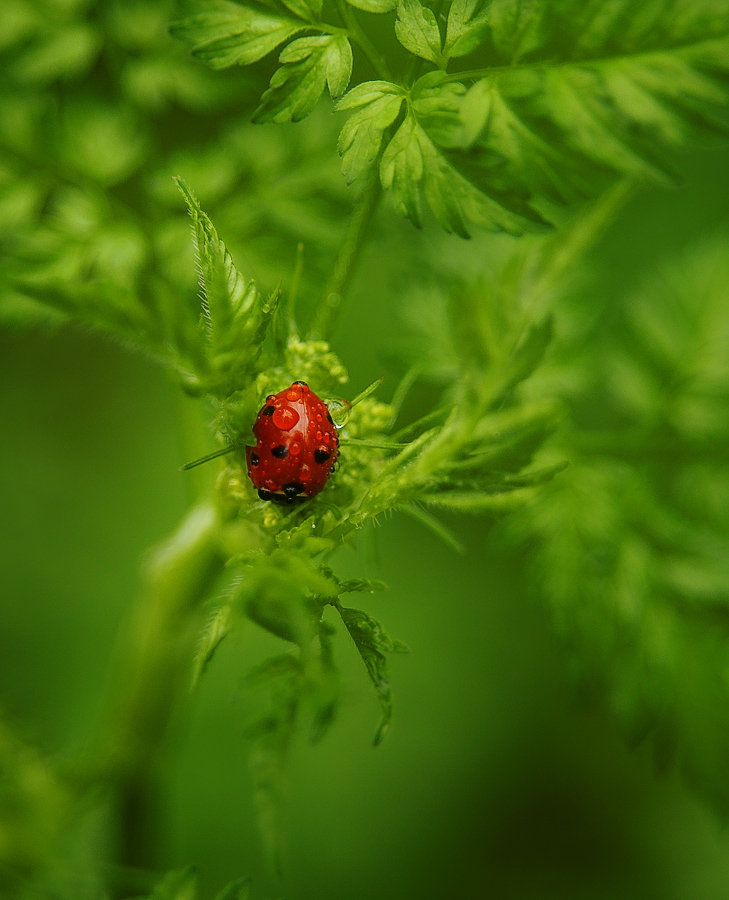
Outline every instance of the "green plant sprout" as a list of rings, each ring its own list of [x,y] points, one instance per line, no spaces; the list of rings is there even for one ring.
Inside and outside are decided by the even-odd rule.
[[[497,539],[522,549],[587,684],[596,684],[630,734],[652,735],[659,758],[678,756],[690,783],[723,814],[729,809],[727,643],[716,636],[729,596],[727,521],[711,498],[712,484],[725,484],[728,398],[727,237],[721,236],[639,294],[624,322],[625,339],[591,349],[570,296],[570,278],[640,182],[670,184],[677,150],[728,127],[729,7],[709,0],[582,2],[575,0],[398,0],[190,0],[176,10],[171,4],[4,0],[0,28],[0,319],[8,326],[86,326],[158,361],[179,390],[181,429],[192,435],[183,464],[192,498],[178,530],[147,559],[126,645],[97,738],[69,773],[45,760],[1,726],[0,759],[12,775],[13,804],[0,803],[0,834],[13,833],[15,842],[0,842],[0,888],[20,898],[27,883],[42,885],[64,831],[76,826],[100,795],[115,813],[118,842],[107,890],[131,898],[133,872],[156,869],[155,790],[176,702],[202,679],[223,639],[249,621],[278,642],[278,652],[253,669],[239,661],[247,683],[268,705],[246,729],[264,844],[275,866],[281,866],[282,798],[287,758],[299,730],[318,742],[332,725],[342,700],[332,635],[347,635],[381,706],[372,743],[381,744],[394,717],[387,656],[409,649],[348,595],[381,591],[378,580],[338,576],[338,553],[383,517],[404,513],[463,553],[453,520],[463,514],[506,520]],[[416,304],[421,329],[402,336],[399,385],[351,385],[336,339],[345,302],[376,230],[381,197],[414,225],[480,239],[484,230],[514,236],[491,270],[451,278],[447,260],[418,250],[425,289]],[[301,379],[328,402],[341,436],[343,462],[320,495],[289,507],[260,502],[246,472],[245,447],[264,398]],[[184,869],[135,892],[152,900],[194,900],[195,875]],[[689,477],[696,488],[693,509],[659,492]],[[588,407],[604,384],[605,423],[594,428]],[[230,883],[217,900],[248,899],[250,883]],[[408,400],[426,383],[431,405],[414,415]],[[338,138],[319,101],[326,93],[340,124]],[[403,317],[409,297],[391,296],[393,315]],[[199,126],[212,109],[216,117],[209,133]],[[278,53],[273,74],[261,61]]]

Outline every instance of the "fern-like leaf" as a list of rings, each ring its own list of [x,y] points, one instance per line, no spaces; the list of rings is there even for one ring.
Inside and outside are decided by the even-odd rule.
[[[584,681],[601,689],[628,733],[636,740],[649,737],[661,765],[676,759],[688,780],[724,816],[729,809],[729,690],[725,676],[729,655],[726,627],[729,616],[729,520],[725,514],[729,485],[725,455],[729,439],[729,307],[725,297],[729,276],[729,243],[724,235],[671,266],[626,303],[621,326],[608,343],[602,334],[580,348],[565,346],[560,351],[569,362],[570,382],[587,386],[572,400],[577,421],[593,421],[596,405],[606,429],[574,428],[562,437],[562,452],[574,461],[567,476],[515,522],[515,530],[531,534],[536,550],[536,576],[576,657]]]

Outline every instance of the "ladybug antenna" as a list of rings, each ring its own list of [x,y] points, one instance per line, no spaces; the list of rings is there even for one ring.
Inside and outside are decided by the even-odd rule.
[[[186,471],[225,455],[231,452],[237,448],[238,444],[232,444],[183,465],[179,467],[179,471]]]
[[[326,400],[326,404],[334,418],[336,426],[340,428],[347,424],[352,408],[368,397],[377,390],[384,380],[384,377],[380,377],[351,401],[344,400],[339,398]]]
[[[384,380],[384,376],[382,376],[374,382],[352,400],[350,404],[350,408],[353,407],[368,397],[377,390]]]

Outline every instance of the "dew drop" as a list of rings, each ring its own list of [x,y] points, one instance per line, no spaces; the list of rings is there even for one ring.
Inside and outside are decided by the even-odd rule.
[[[281,407],[276,409],[272,416],[272,421],[275,426],[281,430],[289,430],[299,422],[299,414],[294,410],[289,407]]]
[[[302,444],[298,441],[293,441],[289,447],[289,451],[291,455],[296,456],[300,454],[302,450]]]

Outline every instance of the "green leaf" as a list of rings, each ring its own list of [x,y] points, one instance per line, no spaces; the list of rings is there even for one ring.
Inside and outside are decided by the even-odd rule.
[[[0,719],[0,827],[3,839],[0,849],[0,869],[6,892],[16,893],[14,886],[19,886],[41,872],[47,872],[57,859],[67,837],[69,825],[77,808],[78,793],[71,790],[67,772],[55,770],[54,766],[35,749],[20,739],[4,720]]]
[[[182,179],[175,179],[187,205],[192,221],[193,237],[200,267],[200,285],[203,302],[203,310],[208,326],[208,359],[210,368],[209,381],[205,386],[208,391],[226,396],[244,385],[254,370],[256,361],[261,352],[263,339],[275,309],[277,294],[265,301],[252,281],[246,281],[235,265],[231,256],[209,217],[203,212],[197,199]]]
[[[229,632],[232,626],[232,608],[231,604],[225,604],[213,613],[202,632],[193,663],[192,686],[195,687],[204,673],[218,646]]]
[[[62,27],[51,27],[39,36],[12,66],[12,72],[17,81],[40,85],[49,83],[58,78],[78,76],[89,70],[97,56],[101,45],[101,39],[96,29],[85,23],[75,23]]]
[[[390,652],[408,652],[408,648],[404,643],[390,638],[383,630],[380,624],[366,613],[360,610],[337,606],[343,621],[361,656],[371,680],[376,689],[382,710],[382,716],[373,741],[375,746],[381,743],[389,726],[392,715],[391,691],[387,671],[387,662],[384,654]]]
[[[240,583],[233,595],[232,602],[241,605],[247,616],[275,635],[302,646],[307,646],[318,632],[323,605],[328,599],[337,596],[336,582],[324,572],[314,567],[309,558],[294,552],[288,548],[280,548],[265,556],[254,558],[249,565],[241,570]]]
[[[246,6],[226,0],[209,0],[200,11],[175,22],[171,27],[171,34],[191,45],[192,55],[216,69],[222,69],[236,64],[249,65],[268,55],[281,44],[306,28],[306,22],[252,6]]]
[[[516,489],[489,493],[483,493],[476,491],[446,491],[436,494],[424,494],[420,499],[424,504],[436,506],[457,512],[478,515],[492,514],[497,516],[512,512],[535,500],[538,495],[535,491],[527,489]]]
[[[351,75],[352,63],[352,52],[348,39],[342,35],[318,35],[296,39],[284,49],[279,58],[282,66],[276,70],[253,118],[257,123],[272,122],[280,123],[301,120],[313,110],[327,84],[331,95],[335,99],[345,91]]]
[[[322,0],[282,0],[285,6],[298,17],[308,22],[317,22],[321,16],[322,6]]]
[[[729,607],[729,521],[725,512],[729,488],[725,453],[729,438],[729,355],[729,307],[725,297],[729,274],[729,240],[720,234],[673,261],[627,298],[609,298],[611,322],[598,315],[591,331],[579,330],[556,345],[549,375],[552,383],[561,384],[573,408],[573,426],[561,436],[562,453],[573,461],[567,474],[512,522],[513,537],[529,542],[533,563],[529,580],[550,604],[556,622],[573,654],[573,669],[588,686],[598,689],[631,740],[648,740],[661,767],[674,760],[687,780],[724,818],[729,810],[729,685],[725,676],[729,652],[726,627]],[[584,304],[584,294],[570,302]]]
[[[327,56],[327,82],[331,97],[338,100],[347,89],[352,71],[352,52],[349,40],[342,36],[336,36],[330,45]]]
[[[448,14],[446,36],[443,52],[444,58],[450,58],[466,56],[475,50],[483,40],[489,23],[489,6],[486,0],[454,0]]]
[[[249,900],[252,887],[252,882],[249,876],[232,882],[222,889],[214,900]]]
[[[399,0],[397,18],[395,25],[395,33],[401,44],[410,52],[439,66],[442,60],[441,51],[441,35],[434,15],[431,9],[421,4],[420,0]]]
[[[427,147],[429,142],[412,114],[408,114],[386,149],[380,165],[380,172],[383,188],[392,190],[392,198],[396,211],[401,215],[410,219],[416,227],[422,227],[421,183],[424,176],[423,144]],[[465,231],[462,226],[459,231]]]
[[[367,82],[357,86],[340,100],[336,107],[337,110],[358,109],[347,121],[341,131],[338,142],[338,149],[342,159],[342,171],[347,183],[351,184],[364,178],[380,155],[385,130],[396,121],[405,98],[401,86],[385,82]]]
[[[283,805],[286,765],[291,744],[295,733],[302,693],[301,671],[297,669],[284,674],[273,682],[271,704],[268,713],[247,727],[245,733],[251,742],[250,761],[254,783],[254,797],[258,809],[259,821],[266,851],[275,869],[281,870],[281,856],[282,832],[280,819]]]
[[[339,700],[339,679],[333,656],[332,637],[336,629],[322,621],[319,632],[320,652],[318,656],[313,655],[307,659],[305,670],[307,685],[308,700],[313,707],[313,718],[310,737],[311,743],[318,743],[325,735],[335,719]]]
[[[387,585],[383,582],[366,579],[354,579],[338,583],[337,589],[340,594],[343,593],[360,592],[369,593],[382,591],[387,589]]]
[[[541,320],[530,323],[518,344],[514,349],[509,362],[508,369],[505,374],[504,392],[508,391],[527,379],[535,370],[541,362],[553,336],[553,319],[551,315]]]
[[[194,867],[189,867],[183,870],[173,871],[166,874],[162,881],[157,884],[147,900],[195,900],[196,894],[196,875]]]
[[[425,510],[418,506],[412,504],[399,507],[399,510],[417,521],[437,536],[455,552],[464,555],[466,551],[463,545],[453,533],[438,519]]]
[[[148,150],[147,142],[139,120],[128,111],[103,106],[99,103],[89,104],[69,102],[65,108],[62,123],[63,132],[60,153],[62,161],[72,169],[107,187],[115,185],[130,177],[143,163]]]
[[[420,124],[416,114],[410,111],[385,151],[380,166],[380,173],[383,187],[391,190],[393,203],[397,212],[408,218],[418,227],[422,227],[422,209],[421,194],[425,195],[433,214],[446,231],[469,237],[474,226],[520,234],[530,227],[528,208],[522,206],[517,212],[501,204],[502,197],[491,197],[458,171],[455,164],[457,160],[436,145]]]
[[[25,238],[4,261],[7,267],[4,273],[19,294],[43,304],[58,313],[110,334],[118,335],[160,358],[166,358],[168,350],[160,341],[158,326],[143,301],[146,270],[150,249],[144,231],[127,217],[115,215],[106,197],[91,186],[84,190],[65,187],[54,190],[48,201],[48,214],[40,224],[16,236]]]
[[[729,11],[707,0],[698,0],[679,9],[673,3],[646,7],[620,0],[598,14],[598,7],[572,0],[551,4],[537,0],[517,5],[510,0],[495,0],[489,8],[488,27],[497,55],[494,68],[471,88],[461,108],[465,141],[491,185],[508,184],[530,196],[561,204],[601,191],[616,174],[661,183],[673,180],[670,150],[706,133],[729,130],[726,77],[729,68]]]
[[[364,11],[377,14],[385,13],[391,11],[397,7],[397,0],[346,0],[353,6]]]

